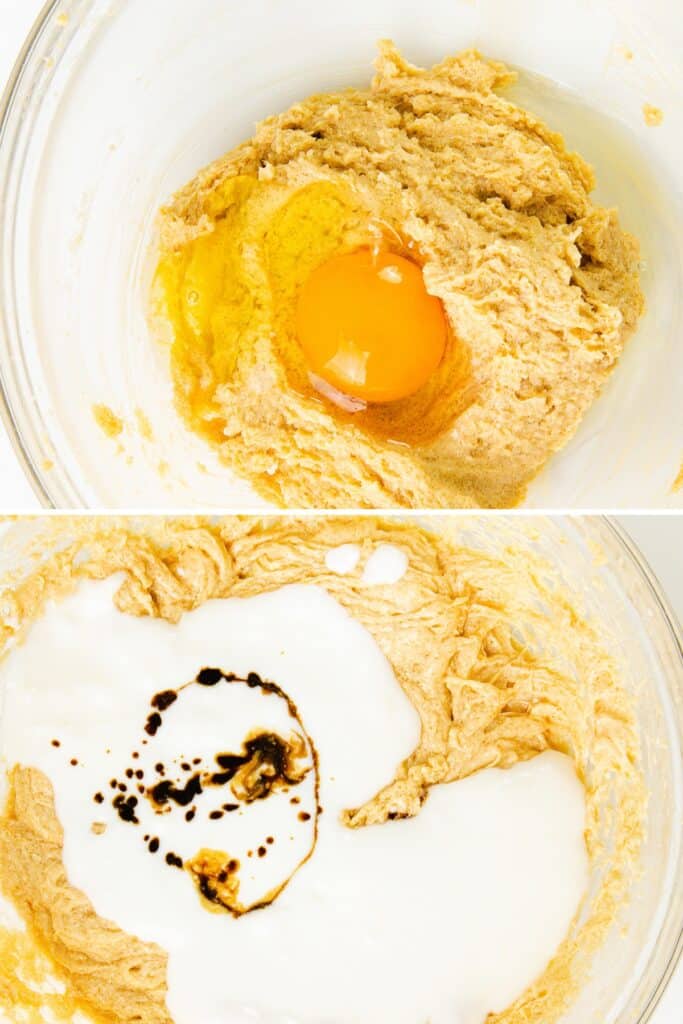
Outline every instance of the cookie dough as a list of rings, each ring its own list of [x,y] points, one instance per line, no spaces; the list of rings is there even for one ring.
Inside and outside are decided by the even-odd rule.
[[[313,97],[260,124],[253,138],[204,170],[161,212],[160,257],[152,304],[152,331],[168,345],[177,406],[187,425],[210,442],[227,465],[267,499],[285,507],[503,507],[520,503],[532,478],[570,438],[609,377],[643,310],[636,240],[621,229],[616,211],[592,204],[593,170],[540,120],[503,97],[514,76],[505,66],[468,50],[426,71],[410,65],[390,42],[382,43],[372,88]],[[440,366],[424,386],[409,398],[349,413],[314,389],[295,331],[296,298],[312,271],[332,257],[369,244],[412,256],[422,265],[427,289],[442,301],[452,333]]]
[[[216,522],[171,520],[124,521],[88,520],[51,524],[59,548],[59,531],[71,532],[71,542],[0,596],[2,650],[30,636],[30,627],[48,600],[57,600],[82,580],[124,574],[115,605],[128,615],[161,617],[171,623],[213,597],[248,597],[292,583],[315,583],[327,589],[374,637],[422,721],[422,738],[390,784],[361,806],[347,808],[342,820],[353,829],[419,814],[432,786],[461,779],[490,766],[509,767],[551,748],[570,755],[585,789],[587,805],[585,837],[594,880],[567,936],[539,979],[506,1012],[489,1015],[487,1024],[553,1024],[578,992],[593,955],[614,923],[638,864],[645,804],[636,726],[629,698],[595,634],[564,595],[543,584],[548,572],[529,556],[510,549],[503,560],[460,546],[456,537],[377,519],[227,519]],[[28,933],[0,931],[0,1004],[12,1020],[39,1022],[43,1006],[67,1020],[78,1006],[97,1019],[140,1024],[172,1024],[166,1006],[166,953],[99,918],[85,895],[72,887],[63,868],[61,828],[49,779],[29,764],[11,770],[9,796],[0,825],[0,883],[28,926]],[[374,551],[386,543],[404,552],[409,566],[399,582],[368,588],[362,581],[363,568]],[[327,568],[325,554],[343,544],[359,547],[359,566],[343,577]],[[26,979],[45,979],[54,968],[65,990],[41,992]]]

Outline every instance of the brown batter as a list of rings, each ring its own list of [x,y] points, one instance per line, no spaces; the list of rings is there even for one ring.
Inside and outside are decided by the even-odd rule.
[[[520,503],[532,478],[570,438],[609,377],[643,310],[636,240],[622,230],[616,212],[593,204],[590,197],[595,184],[592,169],[538,118],[503,98],[514,77],[504,66],[467,50],[427,71],[411,66],[389,42],[382,44],[372,89],[314,96],[261,124],[253,138],[210,166],[176,196],[161,218],[161,251],[154,298],[153,330],[168,344],[178,409],[190,428],[209,440],[229,467],[271,501],[286,507],[502,507]],[[410,397],[354,413],[342,411],[313,388],[295,329],[295,304],[308,275],[332,257],[378,242],[384,247],[413,255],[422,265],[427,289],[442,300],[452,335],[439,369]]]

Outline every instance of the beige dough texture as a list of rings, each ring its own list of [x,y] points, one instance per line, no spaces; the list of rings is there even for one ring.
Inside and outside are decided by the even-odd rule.
[[[460,546],[456,537],[377,519],[234,519],[216,520],[53,520],[47,525],[56,554],[45,560],[46,535],[38,537],[35,569],[0,592],[0,651],[31,640],[31,625],[48,600],[58,600],[83,580],[126,574],[114,602],[127,615],[161,617],[172,623],[210,598],[252,596],[292,583],[315,583],[325,588],[370,632],[392,665],[397,680],[421,716],[420,744],[399,768],[393,781],[363,806],[346,809],[343,819],[350,829],[386,822],[390,816],[419,814],[432,785],[457,781],[489,766],[508,767],[551,748],[569,755],[585,788],[587,805],[585,836],[594,881],[565,938],[539,979],[504,1012],[490,1015],[486,1024],[552,1024],[576,995],[590,967],[591,958],[615,923],[638,868],[645,802],[637,731],[630,700],[609,657],[565,595],[543,586],[544,565],[511,548],[503,560]],[[49,779],[30,765],[10,765],[9,796],[0,821],[0,885],[26,922],[27,932],[0,929],[0,1007],[13,1022],[39,1023],[44,1008],[68,1022],[78,1008],[94,1019],[129,1024],[172,1024],[165,1002],[167,954],[123,932],[114,922],[99,919],[87,897],[68,882],[62,858],[63,835]],[[408,555],[409,567],[400,583],[369,587],[362,583],[363,566],[378,544],[391,543]],[[348,542],[361,546],[360,566],[346,577],[327,570],[324,556],[331,547]],[[55,974],[64,990],[41,993],[40,985]]]
[[[592,203],[593,171],[579,155],[567,151],[562,136],[504,96],[515,77],[505,66],[468,50],[426,71],[410,65],[390,42],[381,43],[376,75],[370,89],[314,96],[261,123],[252,139],[203,170],[161,214],[159,267],[153,291],[151,330],[167,345],[178,410],[190,428],[208,440],[228,467],[270,501],[288,508],[501,507],[517,505],[546,461],[566,444],[607,381],[645,306],[638,279],[639,244],[620,227],[617,212]],[[418,258],[429,291],[442,300],[452,334],[440,367],[419,391],[407,398],[354,413],[343,412],[313,389],[295,330],[295,310],[300,288],[311,272],[332,256],[378,242]]]

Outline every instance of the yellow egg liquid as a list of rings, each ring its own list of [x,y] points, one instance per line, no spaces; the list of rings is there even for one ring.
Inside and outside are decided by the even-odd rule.
[[[337,421],[349,421],[385,439],[405,444],[425,444],[445,431],[468,401],[468,355],[448,330],[441,362],[426,382],[419,380],[414,393],[395,401],[371,402],[350,412],[326,398],[315,388],[313,369],[300,344],[296,324],[297,301],[311,274],[332,259],[369,246],[400,255],[420,265],[419,255],[390,225],[376,225],[343,188],[328,182],[316,182],[297,189],[244,176],[226,179],[206,197],[204,213],[210,229],[161,255],[155,279],[153,312],[171,327],[171,365],[178,407],[190,429],[216,443],[224,442],[229,429],[227,409],[230,388],[238,388],[245,374],[253,373],[262,353],[262,362],[271,362],[273,354],[279,367],[278,385],[317,405],[322,405]],[[446,374],[449,394],[458,396],[456,401],[439,402]]]

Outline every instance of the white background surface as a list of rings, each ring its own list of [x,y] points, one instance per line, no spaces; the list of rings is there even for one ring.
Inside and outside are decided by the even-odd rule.
[[[671,516],[620,516],[619,521],[628,531],[656,573],[679,619],[683,621],[683,517]],[[42,6],[42,0],[0,0],[0,85],[7,79],[16,56],[33,21]],[[0,510],[36,509],[38,503],[24,477],[2,426],[0,426]],[[679,969],[653,1018],[654,1024],[679,1024],[683,1018],[683,969]],[[677,0],[649,0],[650,8],[665,8]]]

